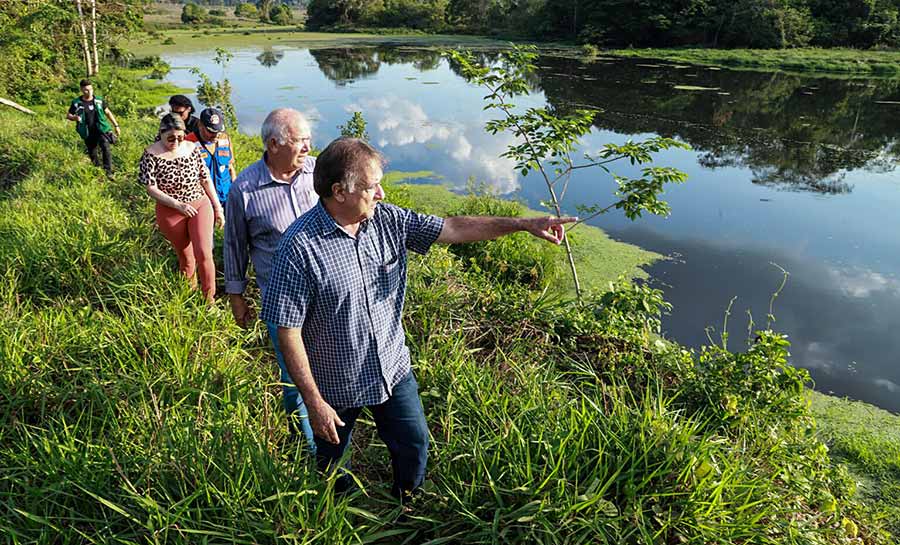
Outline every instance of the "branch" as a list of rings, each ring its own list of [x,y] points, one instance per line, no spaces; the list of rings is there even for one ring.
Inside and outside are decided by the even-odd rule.
[[[4,98],[0,98],[0,104],[2,104],[13,108],[26,114],[35,115],[35,112],[25,107],[20,105],[15,102]]]
[[[580,224],[584,223],[596,217],[605,213],[616,206],[620,201],[615,202],[606,207],[584,218],[581,218],[577,221],[573,223],[565,229],[567,232],[573,229]]]

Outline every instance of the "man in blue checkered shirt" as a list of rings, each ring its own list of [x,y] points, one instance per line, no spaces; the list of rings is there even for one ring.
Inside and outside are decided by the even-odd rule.
[[[434,242],[459,243],[486,240],[523,230],[557,244],[563,239],[563,226],[576,218],[438,217],[416,213],[381,201],[385,195],[380,183],[384,161],[381,154],[361,139],[341,138],[332,143],[318,156],[312,180],[320,201],[285,232],[276,252],[268,286],[263,298],[262,320],[278,325],[278,336],[288,372],[304,398],[315,435],[317,464],[322,471],[337,463],[348,447],[353,426],[362,409],[368,407],[391,456],[394,475],[393,493],[402,499],[420,487],[424,479],[427,459],[428,433],[401,321],[406,285],[408,250],[424,254]],[[352,483],[346,474],[337,482],[340,490]]]

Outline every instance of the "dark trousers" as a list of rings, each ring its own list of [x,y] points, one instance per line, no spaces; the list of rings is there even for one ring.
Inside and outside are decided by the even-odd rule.
[[[383,403],[368,407],[373,417],[379,435],[388,448],[391,457],[394,479],[392,494],[402,498],[422,485],[425,475],[429,437],[422,404],[418,392],[418,385],[412,373],[396,385],[390,398]],[[335,445],[315,436],[316,456],[319,469],[325,471],[335,466],[344,454],[350,442],[354,425],[363,407],[339,409],[334,408],[345,425],[337,428],[341,443]],[[343,482],[338,482],[338,488],[345,488],[349,483],[349,476],[343,476]]]
[[[107,174],[112,173],[111,153],[110,144],[102,134],[91,131],[85,141],[88,154],[96,167],[101,165],[98,155],[98,148],[102,155],[102,165]]]

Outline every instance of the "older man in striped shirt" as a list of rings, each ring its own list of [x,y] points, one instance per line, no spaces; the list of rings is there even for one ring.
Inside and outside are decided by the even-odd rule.
[[[302,114],[293,109],[281,108],[271,112],[262,124],[261,135],[265,150],[262,158],[242,171],[238,176],[229,191],[226,203],[226,223],[224,244],[225,284],[234,317],[239,325],[246,327],[254,317],[244,296],[248,281],[247,272],[249,261],[254,265],[257,285],[265,293],[272,266],[273,256],[283,234],[294,221],[319,201],[313,187],[313,173],[316,159],[308,154],[311,148],[311,131],[308,123]],[[283,356],[277,341],[277,326],[267,323],[281,373],[284,406],[291,423],[291,431],[302,430],[312,450],[316,448],[304,403],[286,370]]]

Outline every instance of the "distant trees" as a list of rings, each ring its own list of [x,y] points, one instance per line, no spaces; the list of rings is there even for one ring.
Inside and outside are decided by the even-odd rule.
[[[208,13],[206,9],[193,3],[187,3],[182,7],[181,20],[183,24],[199,24],[205,22],[208,16]]]
[[[277,0],[258,0],[255,7],[261,22],[270,23],[281,25],[290,25],[293,21],[293,14],[291,9],[286,2]]]
[[[269,14],[269,20],[273,23],[279,25],[290,25],[293,21],[293,15],[291,9],[287,6],[283,4],[278,4],[270,9]]]
[[[257,18],[259,13],[257,7],[253,3],[247,2],[242,2],[235,7],[234,14],[236,17],[249,18]]]
[[[623,46],[699,45],[717,47],[783,48],[809,45],[866,47],[900,45],[900,0],[640,0],[421,0],[309,0],[307,25],[312,28],[367,26],[406,27],[435,32],[447,30],[483,33],[499,33],[533,37],[566,38],[588,43]]]

